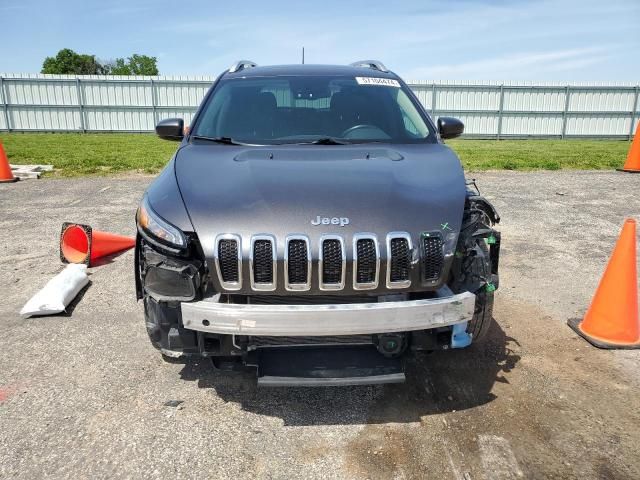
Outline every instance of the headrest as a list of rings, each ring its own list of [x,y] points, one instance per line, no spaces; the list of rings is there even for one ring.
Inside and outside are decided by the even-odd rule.
[[[277,102],[275,96],[272,92],[263,92],[258,95],[257,101],[258,107],[271,110],[277,108]]]

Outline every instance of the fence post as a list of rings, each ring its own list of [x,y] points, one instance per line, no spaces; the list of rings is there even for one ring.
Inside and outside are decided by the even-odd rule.
[[[500,91],[499,108],[498,117],[497,136],[497,140],[501,140],[502,126],[503,117],[504,99],[504,84],[500,84]]]
[[[2,100],[2,104],[3,108],[6,127],[6,129],[9,133],[11,130],[10,119],[8,113],[8,95],[6,94],[5,87],[4,77],[0,76],[0,97]]]
[[[631,119],[629,131],[629,140],[632,140],[634,135],[634,125],[636,118],[637,112],[639,107],[640,85],[635,85],[635,92],[632,112],[631,113]]]
[[[570,95],[570,87],[568,84],[565,88],[565,102],[562,119],[562,125],[561,138],[564,139],[566,134],[567,118],[567,114],[569,109]]]
[[[153,123],[152,130],[157,125],[158,121],[157,112],[157,108],[156,89],[154,81],[152,77],[150,80],[151,92],[151,96],[153,111]]]
[[[84,108],[82,90],[79,77],[76,77],[76,87],[78,99],[79,114],[80,120],[80,127],[83,133],[86,133],[84,113]]]
[[[434,121],[435,121],[434,115],[435,111],[436,103],[436,87],[435,83],[432,83],[432,92],[431,111],[431,116]]]

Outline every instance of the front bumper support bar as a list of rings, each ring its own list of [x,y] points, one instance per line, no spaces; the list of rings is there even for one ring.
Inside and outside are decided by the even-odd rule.
[[[475,295],[469,292],[454,295],[447,289],[448,296],[430,299],[388,302],[348,304],[296,305],[263,305],[218,303],[219,296],[196,302],[181,303],[182,319],[185,328],[209,333],[233,335],[268,336],[312,336],[369,334],[414,331],[453,325],[470,321],[474,313]]]

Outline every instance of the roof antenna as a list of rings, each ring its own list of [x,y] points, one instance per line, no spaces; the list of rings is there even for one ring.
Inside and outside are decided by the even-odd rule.
[[[302,64],[306,63],[305,62],[305,56],[304,45],[302,48]]]

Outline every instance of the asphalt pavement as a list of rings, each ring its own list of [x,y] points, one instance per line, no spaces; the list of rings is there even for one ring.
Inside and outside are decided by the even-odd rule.
[[[63,221],[90,223],[96,229],[134,235],[134,213],[150,176],[31,180],[0,185],[0,478],[373,478],[502,479],[519,478],[640,479],[640,350],[606,351],[593,348],[567,328],[565,320],[584,314],[626,216],[640,219],[640,177],[621,173],[556,171],[536,173],[494,172],[473,174],[482,192],[494,202],[502,217],[501,283],[494,312],[495,322],[486,340],[467,349],[420,356],[409,364],[407,384],[399,385],[307,389],[301,388],[258,389],[251,375],[215,371],[207,360],[167,364],[148,342],[139,305],[135,300],[132,251],[90,270],[91,283],[63,315],[22,320],[17,314],[26,300],[63,268],[58,257],[58,238]]]

